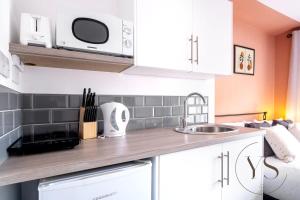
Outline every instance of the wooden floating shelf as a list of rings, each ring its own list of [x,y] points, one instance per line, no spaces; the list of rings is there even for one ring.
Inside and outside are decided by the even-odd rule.
[[[15,43],[10,43],[9,50],[11,54],[15,54],[19,56],[21,60],[24,64],[29,65],[44,67],[64,68],[95,71],[115,72],[119,73],[133,65],[133,58],[129,58],[98,54],[94,53],[89,53],[69,50],[39,47],[23,45]]]

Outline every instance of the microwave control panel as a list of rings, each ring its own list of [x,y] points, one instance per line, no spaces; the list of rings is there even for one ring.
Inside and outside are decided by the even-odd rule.
[[[128,55],[133,55],[133,50],[134,42],[133,44],[134,39],[134,35],[133,24],[132,22],[126,21],[123,20],[122,35],[123,33],[123,54]]]

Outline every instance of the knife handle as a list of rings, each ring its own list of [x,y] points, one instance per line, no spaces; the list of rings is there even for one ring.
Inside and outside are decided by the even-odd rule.
[[[86,88],[84,88],[83,92],[82,103],[82,107],[85,107],[86,101]]]

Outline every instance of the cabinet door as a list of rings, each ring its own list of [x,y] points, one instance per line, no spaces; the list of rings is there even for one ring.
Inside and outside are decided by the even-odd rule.
[[[192,33],[192,0],[136,0],[135,33],[135,65],[143,67],[158,68],[183,71],[187,72],[192,71],[192,65],[189,59],[191,55],[191,43],[188,41]]]
[[[263,161],[263,136],[258,136],[247,139],[232,142],[223,144],[224,162],[224,166],[223,170],[224,174],[224,186],[222,192],[222,200],[242,199],[245,200],[260,200],[264,198],[262,198],[263,180],[263,173],[262,169]]]
[[[228,0],[193,0],[193,17],[194,49],[194,62],[193,71],[197,72],[213,74],[228,75],[232,74],[233,50],[233,33],[232,2]],[[198,42],[196,41],[198,36]]]
[[[221,159],[217,157],[221,154],[222,145],[214,145],[212,146],[206,147],[160,156],[159,161],[159,200],[181,200],[185,199],[190,200],[197,200],[202,199],[217,200],[221,200],[221,186],[218,181],[221,175]]]

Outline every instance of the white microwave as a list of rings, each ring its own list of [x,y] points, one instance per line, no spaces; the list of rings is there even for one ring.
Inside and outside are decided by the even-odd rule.
[[[123,20],[117,17],[109,15],[86,16],[72,15],[61,15],[57,17],[56,28],[56,47],[74,50],[89,51],[115,55],[133,57],[133,42],[134,38],[133,23],[129,21]]]

